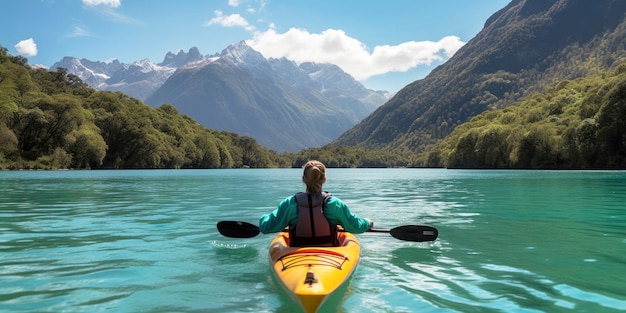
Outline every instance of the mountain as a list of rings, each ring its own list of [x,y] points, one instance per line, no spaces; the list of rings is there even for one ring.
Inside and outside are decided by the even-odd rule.
[[[99,88],[100,90],[120,91],[138,99],[143,100],[153,93],[157,89],[174,73],[176,69],[171,67],[157,65],[147,59],[132,63],[129,65],[125,65],[120,69],[112,74]]]
[[[85,83],[94,88],[98,88],[104,85],[107,79],[114,73],[125,66],[117,60],[110,62],[91,61],[86,59],[80,59],[73,57],[64,57],[63,59],[55,63],[51,67],[51,69],[55,70],[60,67],[67,69],[67,72],[79,76]]]
[[[278,151],[296,151],[306,148],[327,144],[369,114],[378,106],[388,99],[387,93],[368,90],[336,66],[309,64],[299,65],[286,59],[267,59],[243,42],[225,48],[219,55],[205,58],[202,62],[190,63],[180,68],[152,95],[145,100],[148,105],[157,106],[167,103],[174,105],[181,114],[187,114],[206,127],[235,132],[241,135],[253,137],[262,145]],[[342,87],[351,85],[351,92],[343,92]]]
[[[350,75],[346,73],[339,67],[333,64],[321,64],[310,62],[306,62],[299,65],[285,58],[268,60],[274,72],[282,79],[293,87],[300,90],[313,89],[321,93],[331,101],[341,107],[353,111],[357,120],[363,119],[391,97],[388,91],[374,91],[366,88]]]
[[[128,65],[115,60],[108,62],[97,62],[67,56],[53,65],[52,70],[62,66],[69,73],[77,75],[90,86],[99,90],[120,91],[154,106],[169,103],[177,107],[181,113],[189,115],[207,127],[222,130],[226,130],[253,137],[262,144],[278,151],[296,151],[300,149],[327,144],[368,115],[392,97],[388,92],[369,90],[336,65],[308,63],[298,64],[285,58],[277,59],[268,59],[242,42],[224,49],[220,54],[203,56],[195,46],[185,53],[182,49],[176,53],[168,52],[161,63],[156,64],[146,59]],[[272,125],[252,119],[241,121],[240,117],[247,116],[252,112],[258,116],[271,115]],[[222,109],[214,109],[217,102]],[[195,77],[191,82],[187,76]]]
[[[425,78],[411,83],[398,92],[394,97],[353,128],[341,135],[332,145],[360,146],[404,152],[417,153],[426,151],[435,143],[448,135],[456,126],[465,122],[475,115],[492,108],[503,108],[524,97],[561,81],[589,76],[613,69],[626,59],[626,24],[625,19],[626,1],[620,0],[589,1],[585,0],[514,0],[489,18],[481,31],[444,64],[436,68]]]
[[[173,54],[172,52],[168,52],[164,58],[163,62],[157,65],[176,68],[180,67],[188,63],[193,62],[199,61],[204,59],[204,56],[202,55],[197,47],[192,47],[186,54],[183,50],[179,50],[178,54]]]
[[[326,96],[339,103],[343,101],[345,106],[352,106],[352,109],[361,113],[359,119],[360,120],[368,115],[390,98],[390,94],[385,91],[373,91],[364,87],[361,83],[357,82],[353,77],[346,73],[340,68],[333,64],[321,64],[310,62],[299,64],[299,68],[305,72],[317,85],[312,87],[322,92]],[[358,103],[353,100],[358,98]]]
[[[91,87],[101,90],[116,91],[120,91],[138,99],[144,100],[163,84],[175,71],[179,67],[191,62],[203,61],[204,57],[195,46],[186,53],[182,50],[175,54],[168,52],[165,57],[162,63],[156,64],[147,59],[134,62],[130,64],[125,64],[115,60],[110,62],[92,61],[85,59],[80,59],[73,57],[66,57],[51,66],[53,70],[60,67],[66,68],[68,73],[74,74],[78,76]]]

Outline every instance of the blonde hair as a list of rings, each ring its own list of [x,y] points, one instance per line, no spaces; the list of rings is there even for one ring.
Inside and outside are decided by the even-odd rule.
[[[326,177],[325,173],[326,169],[325,165],[319,161],[315,160],[310,160],[303,166],[304,170],[302,178],[303,181],[306,185],[306,193],[320,193],[322,190],[322,186],[326,181]]]

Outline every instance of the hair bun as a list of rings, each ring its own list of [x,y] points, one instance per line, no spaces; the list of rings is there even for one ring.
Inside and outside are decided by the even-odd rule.
[[[322,186],[325,181],[325,165],[319,161],[313,160],[309,160],[304,166],[303,181],[307,186],[307,192],[314,193],[321,192]]]

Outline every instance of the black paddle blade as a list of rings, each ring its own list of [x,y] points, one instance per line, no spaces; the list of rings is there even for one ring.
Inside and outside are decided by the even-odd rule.
[[[236,221],[220,221],[217,225],[218,230],[223,236],[235,238],[249,238],[254,237],[258,235],[260,231],[257,226],[246,222]]]
[[[396,227],[390,230],[390,234],[394,237],[401,240],[419,242],[430,241],[434,241],[438,236],[438,230],[434,227],[422,225],[405,225],[403,226]]]

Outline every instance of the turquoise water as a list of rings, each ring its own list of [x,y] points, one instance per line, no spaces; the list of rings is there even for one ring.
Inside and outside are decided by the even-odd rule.
[[[274,208],[281,199],[302,189],[300,169],[233,170],[59,171],[0,172],[0,312],[295,312],[297,307],[272,280],[267,259],[268,234],[248,239],[223,238],[214,227],[219,220],[241,220],[256,223],[260,215]],[[428,169],[329,169],[325,188],[346,202],[357,214],[375,219],[376,228],[389,228],[405,224],[426,224],[439,228],[439,239],[431,243],[402,242],[385,234],[371,233],[361,234],[362,260],[347,286],[325,304],[323,312],[616,312],[626,310],[626,171],[487,171]]]

